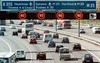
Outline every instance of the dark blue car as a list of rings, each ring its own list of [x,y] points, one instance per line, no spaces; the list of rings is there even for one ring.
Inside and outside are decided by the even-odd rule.
[[[48,42],[48,47],[55,47],[56,45],[56,43],[55,42],[51,40],[51,41]]]

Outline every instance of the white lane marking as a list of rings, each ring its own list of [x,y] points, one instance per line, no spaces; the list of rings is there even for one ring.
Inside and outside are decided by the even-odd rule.
[[[1,40],[6,43],[4,44],[8,44],[7,45],[9,49],[9,52],[12,52],[11,45],[10,47],[9,43],[1,38],[0,39]]]
[[[30,52],[32,51],[30,49],[25,43],[21,42],[22,44],[26,45],[25,46],[29,51]],[[32,53],[31,55],[31,59],[32,59]],[[29,62],[31,63],[32,61],[32,60]],[[14,37],[13,40],[15,39],[16,40]],[[18,41],[20,42],[19,40]]]
[[[88,51],[85,47],[81,47],[83,48],[88,52],[91,54],[100,62],[100,58],[95,55],[95,54],[90,51]]]
[[[29,51],[30,52],[31,52],[30,48],[25,44],[23,43],[27,48]],[[32,59],[32,53],[31,55],[31,59]],[[31,63],[32,61],[32,60],[29,62]]]

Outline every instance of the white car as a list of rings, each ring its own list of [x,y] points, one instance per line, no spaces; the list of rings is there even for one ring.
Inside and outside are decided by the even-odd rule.
[[[93,24],[88,24],[88,28],[93,28]]]
[[[59,49],[60,56],[60,60],[64,59],[65,60],[70,60],[71,58],[71,54],[68,48],[67,47],[63,47]]]
[[[28,35],[34,35],[34,31],[29,31]]]
[[[100,33],[100,27],[93,27],[92,29],[93,33]]]
[[[22,49],[18,50],[16,52],[16,59],[24,59],[25,61],[26,57],[26,54],[24,50]]]
[[[16,29],[16,26],[13,24],[11,24],[10,27],[10,29]]]
[[[53,36],[53,34],[51,34],[47,33],[43,35],[43,42],[47,42],[51,40],[52,40]]]
[[[62,30],[62,26],[58,25],[57,26],[57,30]]]

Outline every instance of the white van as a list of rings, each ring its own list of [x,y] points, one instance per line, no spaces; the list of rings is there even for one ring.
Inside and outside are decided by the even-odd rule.
[[[93,27],[92,29],[93,33],[100,33],[100,27]]]
[[[16,53],[16,59],[24,59],[25,61],[26,57],[26,54],[24,50],[22,48],[21,50],[17,50]]]
[[[48,41],[53,39],[53,34],[52,34],[47,33],[43,35],[43,42],[48,42]]]

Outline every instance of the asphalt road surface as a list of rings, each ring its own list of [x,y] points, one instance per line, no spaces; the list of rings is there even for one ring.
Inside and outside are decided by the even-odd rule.
[[[41,41],[42,37],[41,35],[41,38],[38,40],[36,41],[39,43],[35,44],[29,44],[27,39],[21,39],[20,36],[21,38],[21,33],[19,33],[19,36],[12,36],[12,31],[16,30],[14,29],[9,29],[9,27],[6,27],[7,31],[5,32],[5,36],[0,36],[0,52],[14,52],[19,49],[23,49],[27,52],[33,52],[35,53],[27,53],[26,55],[26,59],[28,60],[19,61],[16,63],[34,63],[32,62],[37,63],[82,63],[82,57],[85,56],[83,55],[88,53],[93,55],[94,62],[96,63],[100,63],[100,47],[84,41],[80,40],[70,37],[69,38],[70,42],[69,44],[65,44],[61,43],[61,38],[64,36],[60,35],[60,39],[54,39],[54,40],[58,46],[58,44],[60,44],[64,45],[64,46],[69,48],[71,51],[73,47],[74,42],[75,43],[81,43],[82,47],[82,51],[72,51],[71,54],[71,60],[65,61],[62,60],[61,62],[59,59],[59,53],[55,53],[54,50],[55,52],[55,48],[50,48],[46,47],[49,45],[47,43],[43,43],[42,39]],[[36,55],[37,53],[34,52],[39,52],[40,51],[50,51],[45,53],[47,53],[47,60],[36,60]],[[43,31],[35,30],[36,31],[42,34],[43,34]],[[39,27],[38,24],[37,27]],[[42,27],[45,28],[47,27]]]

